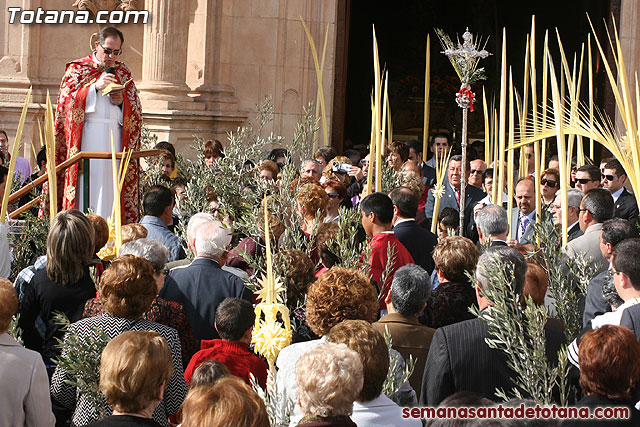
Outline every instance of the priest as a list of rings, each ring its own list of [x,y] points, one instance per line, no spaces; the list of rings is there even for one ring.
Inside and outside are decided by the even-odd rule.
[[[142,121],[141,104],[127,65],[115,59],[122,54],[124,39],[122,32],[113,27],[105,27],[98,33],[93,45],[94,51],[90,56],[67,63],[58,98],[55,121],[56,143],[56,164],[60,163],[80,151],[92,151],[111,152],[111,135],[112,133],[116,152],[125,148],[139,150]],[[111,216],[114,198],[111,160],[91,160],[89,168],[89,206],[97,214],[105,218]],[[132,160],[126,172],[121,196],[122,216],[123,223],[137,222],[139,209],[139,163]],[[65,171],[63,186],[60,177],[58,200],[62,200],[62,209],[84,208],[83,173],[76,163]],[[111,84],[126,85],[121,89],[103,95],[103,90]]]

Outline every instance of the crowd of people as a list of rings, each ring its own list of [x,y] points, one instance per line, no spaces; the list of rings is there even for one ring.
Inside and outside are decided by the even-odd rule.
[[[0,279],[0,425],[15,426],[267,426],[273,423],[306,426],[347,426],[422,425],[421,419],[408,417],[402,409],[418,406],[497,406],[496,389],[523,391],[505,353],[486,344],[491,335],[487,319],[494,306],[490,292],[497,284],[491,274],[498,268],[511,273],[512,302],[524,308],[528,298],[554,312],[554,300],[549,297],[548,272],[536,257],[534,224],[541,221],[561,229],[563,210],[558,169],[552,158],[540,177],[541,188],[536,192],[531,149],[525,149],[526,171],[515,185],[513,212],[506,212],[506,193],[492,200],[493,181],[493,166],[483,162],[481,153],[471,154],[462,180],[462,155],[450,157],[438,212],[434,211],[435,162],[423,162],[422,144],[412,140],[394,143],[384,158],[401,183],[388,193],[365,191],[372,158],[350,149],[338,156],[333,148],[323,147],[302,162],[291,195],[297,206],[295,219],[268,218],[275,268],[282,278],[293,325],[293,342],[278,354],[272,383],[266,361],[251,346],[257,299],[247,285],[258,275],[257,260],[264,259],[266,233],[239,236],[232,226],[237,219],[224,216],[213,193],[209,211],[188,215],[179,206],[187,184],[176,166],[175,150],[166,142],[161,171],[167,184],[144,189],[141,221],[122,226],[122,247],[117,258],[102,261],[97,254],[110,238],[105,219],[72,209],[58,212],[49,229],[46,252],[11,282]],[[549,318],[544,333],[549,362],[557,366],[560,347],[568,344],[575,393],[570,404],[592,408],[606,406],[626,407],[628,417],[615,425],[639,425],[640,413],[636,410],[640,346],[640,245],[636,197],[627,190],[627,175],[617,159],[605,159],[600,164],[575,167],[568,192],[568,244],[560,249],[567,259],[584,253],[594,271],[582,306],[574,309],[582,316],[584,331],[571,343],[566,342],[563,323]],[[358,268],[345,268],[335,242],[344,237],[338,222],[349,208],[361,215],[357,231],[346,239],[366,242]],[[292,160],[287,150],[275,149],[251,168],[254,178],[278,187],[281,172]],[[98,385],[86,384],[86,372],[77,372],[68,362],[85,358],[80,342],[106,343],[101,353]],[[207,168],[227,159],[219,141],[206,141],[203,161]],[[305,238],[301,248],[280,248],[278,244],[287,227],[297,227]],[[432,135],[430,150],[444,155],[453,145],[447,133]],[[464,224],[460,229],[459,202],[462,182],[466,182]],[[184,240],[173,227],[179,218],[187,223]],[[276,391],[266,403],[253,386]],[[491,420],[489,425],[511,425],[512,420]],[[429,425],[450,425],[447,420],[431,419]],[[67,328],[60,321],[61,313],[70,321]],[[544,420],[545,425],[559,425],[560,420]],[[479,318],[470,313],[473,306],[482,314]],[[536,197],[540,197],[541,212],[536,212]]]

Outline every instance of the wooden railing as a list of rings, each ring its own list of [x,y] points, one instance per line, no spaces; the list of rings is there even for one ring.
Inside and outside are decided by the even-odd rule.
[[[56,176],[64,171],[68,168],[82,160],[85,161],[84,168],[88,173],[88,164],[90,159],[112,159],[112,152],[97,152],[81,151],[56,166]],[[9,204],[13,203],[29,193],[44,183],[48,178],[47,173],[43,175],[12,193],[9,198]],[[162,155],[169,151],[162,149],[149,149],[143,150],[133,151],[131,155],[132,159]],[[32,208],[36,204],[40,202],[40,198],[34,198],[34,199],[13,211],[9,215],[10,219],[14,219],[28,209]],[[123,156],[123,152],[116,152],[116,158],[121,159]],[[88,191],[84,194],[88,196]]]

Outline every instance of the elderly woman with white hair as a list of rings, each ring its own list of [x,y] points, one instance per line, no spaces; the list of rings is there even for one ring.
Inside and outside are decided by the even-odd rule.
[[[353,412],[354,402],[363,388],[363,366],[358,353],[350,349],[347,345],[328,342],[323,342],[310,351],[301,356],[296,365],[299,403],[304,416],[298,425],[307,427],[316,426],[351,427],[357,425],[349,418]]]
[[[148,311],[144,313],[143,318],[147,320],[171,327],[177,330],[180,340],[183,358],[183,369],[187,366],[190,359],[199,348],[198,343],[194,340],[193,330],[185,314],[182,304],[172,301],[168,301],[156,295]],[[125,243],[120,249],[120,256],[129,254],[146,259],[154,269],[154,277],[158,293],[162,289],[165,279],[165,268],[168,258],[168,251],[164,245],[154,239],[143,238]],[[95,316],[103,312],[103,305],[99,298],[92,298],[85,303],[83,318]]]

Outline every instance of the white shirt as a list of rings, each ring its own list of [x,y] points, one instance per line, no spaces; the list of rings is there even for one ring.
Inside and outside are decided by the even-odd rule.
[[[402,412],[403,408],[399,406],[385,395],[381,393],[377,398],[367,402],[354,401],[353,412],[351,418],[354,423],[359,426],[375,427],[392,426],[411,426],[422,427],[422,422],[418,419],[408,418],[406,419],[402,417]]]
[[[621,187],[620,189],[613,193],[612,194],[612,195],[614,202],[617,202],[618,199],[624,190],[624,187]]]
[[[413,218],[400,218],[395,222],[394,226],[400,224],[404,222],[408,222],[413,221],[415,222],[415,219]]]
[[[596,329],[601,327],[605,325],[614,325],[619,326],[625,309],[640,303],[640,298],[633,298],[618,307],[616,311],[608,312],[597,316],[591,321],[592,329]]]

